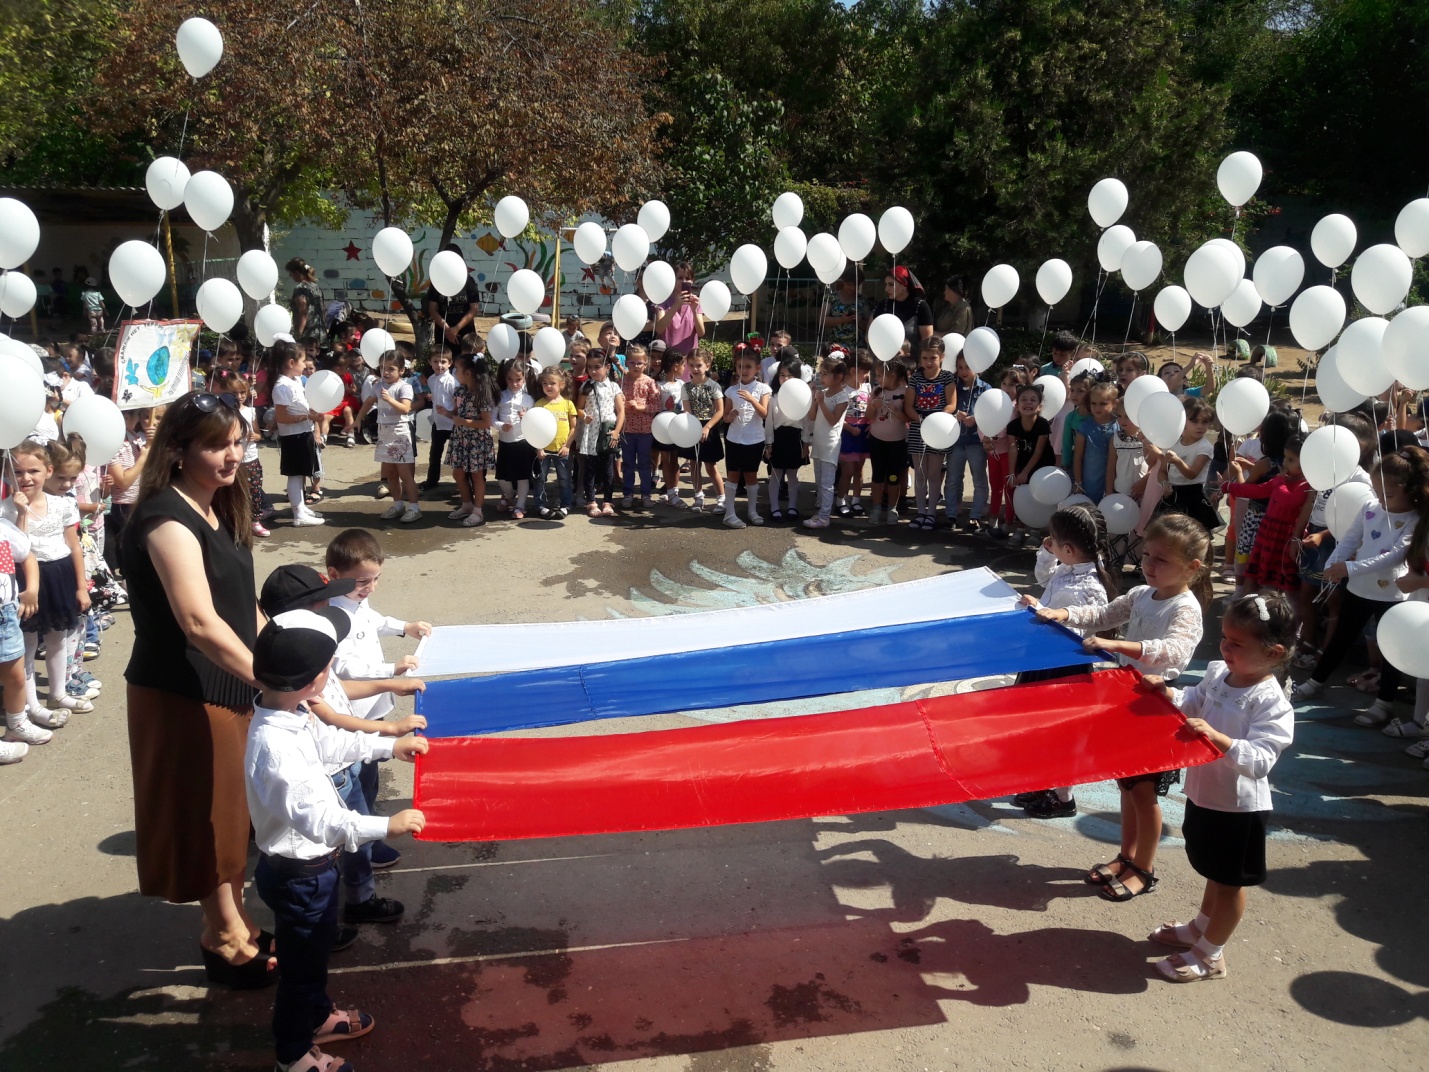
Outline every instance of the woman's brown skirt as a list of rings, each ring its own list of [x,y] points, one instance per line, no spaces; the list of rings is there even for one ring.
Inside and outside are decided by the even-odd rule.
[[[133,780],[139,892],[175,903],[194,902],[214,892],[221,883],[241,875],[246,867],[250,827],[245,787],[244,757],[252,710],[238,711],[204,703],[169,692],[130,684],[127,688],[128,722]]]

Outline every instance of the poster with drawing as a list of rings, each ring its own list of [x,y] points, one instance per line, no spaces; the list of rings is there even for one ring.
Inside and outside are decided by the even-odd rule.
[[[191,390],[190,353],[202,327],[202,320],[195,320],[129,321],[121,322],[114,369],[114,400],[119,409],[128,410],[165,405]]]

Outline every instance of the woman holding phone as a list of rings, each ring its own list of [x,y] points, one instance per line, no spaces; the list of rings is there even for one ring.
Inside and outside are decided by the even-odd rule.
[[[694,275],[692,266],[688,261],[675,265],[676,285],[671,297],[659,306],[660,311],[655,322],[655,334],[665,342],[668,350],[677,350],[687,354],[693,352],[706,333],[705,321],[700,309],[698,296],[694,288]],[[688,379],[687,371],[681,378]]]

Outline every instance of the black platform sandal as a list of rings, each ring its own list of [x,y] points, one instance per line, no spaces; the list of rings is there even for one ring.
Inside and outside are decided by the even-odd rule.
[[[205,973],[209,982],[239,990],[256,990],[272,985],[277,981],[277,971],[269,969],[268,964],[271,954],[259,953],[248,961],[238,964],[230,963],[217,953],[200,946]]]

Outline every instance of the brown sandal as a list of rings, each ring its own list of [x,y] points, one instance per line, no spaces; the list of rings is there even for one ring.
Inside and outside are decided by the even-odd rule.
[[[1114,879],[1120,874],[1112,872],[1111,868],[1119,863],[1123,867],[1130,866],[1130,862],[1123,854],[1119,853],[1112,862],[1097,865],[1088,871],[1084,877],[1086,883],[1094,885],[1105,885]]]
[[[1195,931],[1193,923],[1168,922],[1162,924],[1155,930],[1148,935],[1148,940],[1163,946],[1180,950],[1190,950],[1202,935]],[[1182,927],[1190,928],[1197,936],[1190,942],[1182,941],[1176,934],[1177,930]]]
[[[1098,895],[1104,899],[1118,903],[1128,901],[1137,896],[1153,893],[1160,881],[1156,876],[1143,870],[1128,860],[1125,867],[1140,878],[1144,884],[1141,889],[1133,891],[1121,880],[1121,876],[1115,877],[1105,883]],[[1127,874],[1124,869],[1121,875]]]

